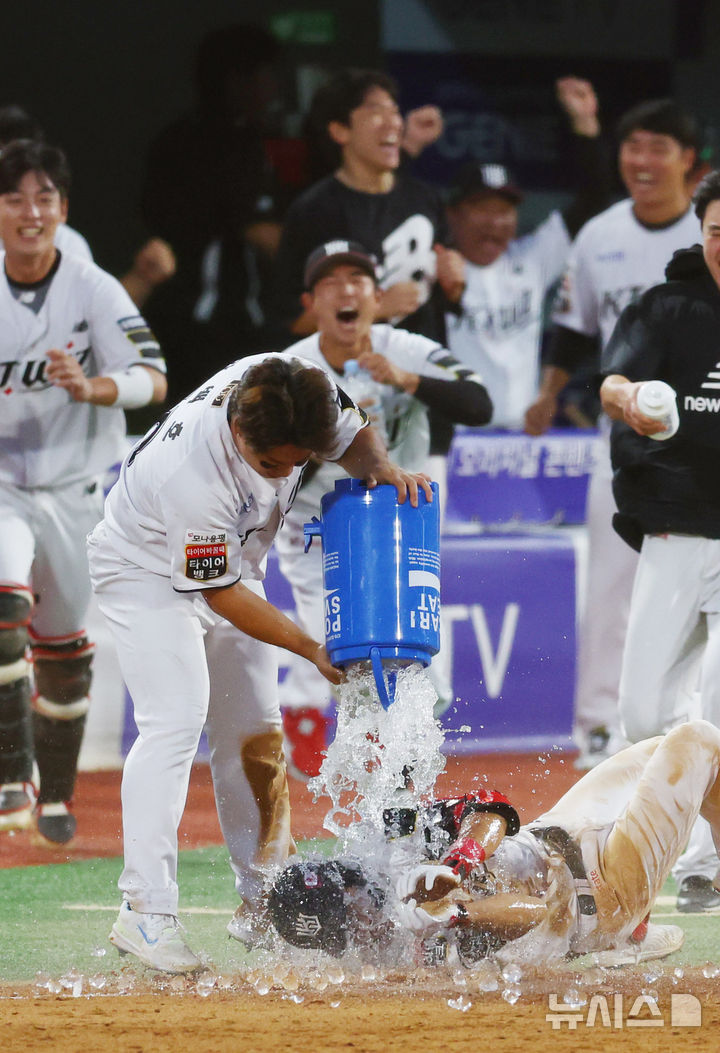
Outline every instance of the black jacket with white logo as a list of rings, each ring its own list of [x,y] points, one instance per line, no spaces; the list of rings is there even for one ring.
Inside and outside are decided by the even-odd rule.
[[[676,435],[662,442],[639,435],[621,420],[613,424],[611,446],[614,474],[613,489],[620,515],[615,529],[638,549],[644,534],[674,532],[720,539],[720,292],[707,268],[699,245],[675,253],[666,270],[667,283],[651,288],[635,303],[624,310],[603,355],[602,375],[620,374],[632,381],[663,380],[676,390],[680,424]]]

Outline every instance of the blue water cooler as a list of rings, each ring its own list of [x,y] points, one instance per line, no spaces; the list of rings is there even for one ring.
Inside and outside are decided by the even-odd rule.
[[[381,702],[387,708],[393,699],[394,677],[389,675],[390,690],[383,674],[383,661],[419,662],[426,667],[440,646],[440,592],[439,507],[437,483],[432,484],[434,501],[430,502],[420,490],[417,509],[407,500],[400,505],[394,485],[380,485],[370,490],[361,480],[347,479],[336,481],[334,491],[322,496],[321,519],[304,525],[306,549],[316,535],[322,539],[326,645],[332,663],[340,668],[363,659],[371,661]]]

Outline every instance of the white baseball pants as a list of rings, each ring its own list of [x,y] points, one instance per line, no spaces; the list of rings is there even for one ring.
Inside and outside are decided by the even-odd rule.
[[[185,806],[192,764],[206,720],[216,804],[240,895],[252,904],[263,886],[262,866],[284,862],[293,846],[290,830],[289,803],[277,693],[277,649],[249,637],[212,612],[200,593],[176,593],[167,578],[144,570],[121,559],[106,542],[102,524],[89,540],[91,574],[100,609],[110,624],[124,678],[133,700],[138,736],[125,762],[122,792],[125,865],[118,884],[133,909],[141,912],[178,914],[177,830]],[[247,587],[263,596],[262,583],[247,581]]]

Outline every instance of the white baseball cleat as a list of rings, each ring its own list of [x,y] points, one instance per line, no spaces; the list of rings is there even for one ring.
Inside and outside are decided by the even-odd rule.
[[[202,963],[186,944],[179,921],[175,915],[135,912],[125,900],[108,937],[121,954],[132,953],[144,964],[152,968],[171,973],[190,972],[201,968]]]
[[[35,803],[35,794],[32,784],[27,782],[0,784],[0,831],[24,829],[31,825]]]
[[[626,965],[634,965],[647,961],[666,957],[681,948],[684,942],[685,934],[681,927],[674,925],[660,925],[649,923],[646,937],[639,943],[629,943],[617,948],[595,953],[593,957],[598,965],[611,968]]]
[[[263,908],[257,909],[248,904],[241,903],[235,911],[232,918],[225,928],[231,937],[244,945],[247,951],[262,945],[267,941],[270,923],[266,912]]]

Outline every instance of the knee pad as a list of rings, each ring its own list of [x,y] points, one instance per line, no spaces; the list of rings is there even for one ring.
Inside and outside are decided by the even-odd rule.
[[[33,722],[35,755],[40,775],[39,803],[71,801],[73,794],[78,760],[89,703],[91,668],[94,646],[82,632],[71,637],[49,640],[32,638],[36,692],[33,702]]]
[[[10,684],[28,675],[30,668],[26,658],[26,651],[28,643],[28,628],[34,603],[32,592],[24,586],[0,585],[0,685]]]
[[[73,720],[85,715],[89,707],[89,695],[94,644],[89,642],[85,633],[81,632],[70,637],[50,640],[33,638],[31,644],[34,664],[36,696],[34,701],[35,711],[55,720]]]
[[[33,594],[27,587],[2,583],[0,587],[0,783],[30,782],[33,774],[33,744],[30,702],[31,698],[30,665],[26,656],[28,640],[28,627],[33,607]]]

